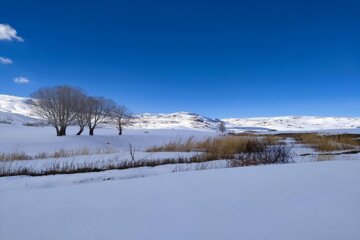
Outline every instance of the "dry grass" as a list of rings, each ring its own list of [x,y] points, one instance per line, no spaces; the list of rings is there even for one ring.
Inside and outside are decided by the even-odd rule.
[[[254,136],[224,136],[220,137],[210,137],[204,140],[200,141],[195,141],[193,137],[188,137],[190,138],[184,140],[180,138],[171,141],[161,146],[157,146],[147,149],[148,152],[204,152],[210,154],[224,157],[229,156],[242,152],[255,152],[261,150],[268,145],[273,145],[278,144],[279,137],[270,136],[260,136],[262,137]]]
[[[194,137],[189,137],[188,139],[184,140],[183,139],[179,137],[179,138],[172,140],[165,144],[161,146],[155,146],[148,149],[147,148],[147,152],[188,152],[197,151],[194,149],[198,147],[196,145],[197,143],[198,142],[194,141]]]
[[[32,156],[29,155],[23,152],[13,152],[11,153],[0,153],[0,161],[17,160],[25,160],[32,159]]]
[[[25,153],[23,152],[1,153],[0,154],[0,161],[24,160],[46,159],[53,158],[64,158],[76,156],[83,156],[90,155],[103,154],[107,154],[116,153],[116,151],[110,148],[100,149],[96,149],[82,148],[80,149],[73,150],[69,150],[61,149],[53,152],[47,153],[49,152],[44,152],[38,153],[33,156]]]
[[[298,134],[282,134],[282,136],[292,137],[293,138],[309,147],[316,149],[317,151],[324,152],[340,151],[349,150],[355,150],[360,148],[360,136],[356,134],[345,134],[329,135],[325,135],[314,133],[300,133]]]
[[[224,137],[208,138],[202,141],[195,141],[192,137],[183,141],[179,139],[159,147],[154,147],[148,150],[152,152],[159,151],[172,151],[176,152],[183,151],[193,151],[200,152],[196,155],[188,158],[173,158],[157,160],[122,161],[115,156],[113,160],[101,162],[79,162],[74,159],[73,161],[52,161],[43,168],[39,168],[35,165],[29,164],[20,164],[14,160],[54,158],[61,158],[82,155],[113,153],[112,149],[102,149],[96,150],[84,149],[69,151],[61,150],[51,153],[41,153],[34,156],[30,156],[22,153],[3,154],[0,163],[0,176],[6,176],[25,175],[36,176],[58,174],[66,174],[103,171],[114,169],[124,169],[142,167],[152,167],[167,164],[196,163],[202,163],[214,160],[227,159],[230,167],[246,166],[253,165],[291,162],[291,155],[287,146],[278,142],[279,138],[271,136],[260,137],[250,136],[222,136]],[[203,164],[198,167],[203,168]]]
[[[153,167],[162,165],[173,164],[198,163],[207,162],[208,160],[197,155],[197,156],[182,158],[184,157],[153,160],[124,161],[115,157],[111,160],[94,162],[79,162],[75,160],[71,161],[61,162],[63,161],[53,161],[48,164],[43,168],[39,168],[36,164],[32,165],[31,164],[27,165],[16,164],[16,162],[12,161],[0,161],[0,177],[9,176],[25,175],[32,176],[40,176],[62,174],[71,174],[93,172],[97,172],[117,169],[118,170],[122,170],[131,168],[148,167]]]
[[[291,156],[290,150],[286,146],[279,143],[280,138],[272,136],[223,136],[214,138],[210,137],[201,141],[194,141],[193,137],[185,140],[178,139],[172,141],[162,146],[158,146],[148,149],[149,152],[160,152],[158,151],[167,152],[202,152],[198,157],[206,161],[225,159],[236,161],[232,166],[242,166],[275,163],[283,163],[290,162]]]

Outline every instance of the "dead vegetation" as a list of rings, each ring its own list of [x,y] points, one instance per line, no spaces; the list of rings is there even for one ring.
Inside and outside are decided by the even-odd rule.
[[[11,153],[0,153],[0,161],[18,160],[25,160],[32,159],[32,156],[29,155],[23,152],[13,152]]]
[[[61,174],[73,174],[80,173],[97,172],[111,170],[121,170],[133,168],[146,167],[154,167],[162,165],[172,164],[176,164],[197,163],[207,162],[207,160],[196,155],[192,157],[182,157],[162,159],[148,160],[145,159],[136,161],[128,160],[126,161],[122,160],[115,156],[113,159],[105,161],[87,162],[79,162],[75,160],[63,162],[64,161],[53,161],[48,163],[44,167],[40,168],[35,164],[22,165],[17,163],[13,161],[0,161],[0,177],[11,176],[25,175],[30,176],[41,176]]]
[[[198,141],[194,140],[194,137],[190,137],[186,139],[179,138],[172,140],[165,144],[161,146],[154,146],[146,150],[149,152],[204,152],[215,155],[222,156],[227,156],[225,155],[233,156],[235,153],[256,151],[268,145],[273,145],[278,143],[279,138],[272,136],[254,136],[247,135],[245,136],[231,136],[209,137],[204,140]]]
[[[66,158],[76,156],[83,156],[90,155],[103,154],[107,154],[116,153],[115,149],[110,148],[96,149],[83,148],[79,149],[73,150],[68,150],[62,149],[52,152],[41,152],[34,155],[30,155],[23,152],[2,153],[0,153],[0,161],[5,161],[26,160],[46,159],[53,158]]]
[[[25,160],[31,158],[56,158],[80,155],[95,154],[87,149],[72,151],[58,151],[50,154],[42,153],[33,157],[22,153],[18,153],[11,155],[3,155],[0,164],[0,176],[9,176],[22,175],[37,176],[59,174],[66,174],[105,171],[115,169],[123,169],[143,167],[153,167],[166,164],[203,163],[215,160],[227,160],[227,167],[232,167],[279,163],[288,163],[292,161],[291,151],[286,145],[279,142],[277,137],[270,136],[264,137],[252,137],[227,136],[225,137],[208,138],[202,141],[195,141],[193,137],[183,141],[180,139],[168,143],[160,147],[154,147],[148,150],[152,152],[159,151],[171,151],[175,152],[188,151],[196,151],[198,153],[191,157],[180,157],[164,159],[149,159],[135,160],[136,149],[131,145],[129,145],[131,160],[123,161],[116,156],[112,159],[104,161],[92,162],[71,160],[69,161],[52,161],[40,168],[35,164],[21,164],[17,161],[12,160]],[[206,167],[201,164],[196,168],[201,169]],[[104,153],[102,149],[99,153]]]
[[[244,166],[277,163],[286,163],[291,162],[292,156],[290,149],[284,144],[280,143],[278,137],[267,135],[269,136],[234,136],[210,137],[201,141],[195,141],[193,137],[191,137],[185,140],[180,139],[174,140],[162,146],[156,146],[148,149],[147,152],[199,152],[199,157],[205,161],[226,159],[231,161],[231,166]]]
[[[323,152],[341,151],[348,150],[356,150],[360,149],[360,134],[343,134],[329,135],[314,133],[291,133],[289,134],[280,134],[276,136],[283,137],[290,137],[307,146],[315,149],[316,151]]]

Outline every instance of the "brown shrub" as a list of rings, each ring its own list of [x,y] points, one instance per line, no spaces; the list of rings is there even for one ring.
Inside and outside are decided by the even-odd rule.
[[[271,162],[276,161],[280,162],[283,160],[273,160],[274,159],[280,159],[276,156],[270,156],[270,150],[274,146],[279,146],[279,138],[272,136],[246,136],[233,136],[211,137],[201,141],[194,141],[192,137],[184,141],[177,139],[176,141],[172,141],[162,146],[153,147],[147,150],[150,152],[167,151],[172,152],[190,151],[201,152],[200,158],[207,160],[229,159],[233,160],[236,159],[241,160],[239,156],[246,156],[250,158],[256,157],[263,160],[256,161],[256,164],[266,163],[267,161]],[[271,160],[267,159],[271,157]]]
[[[314,133],[303,133],[299,134],[293,134],[286,136],[291,137],[304,144],[321,152],[329,152],[334,151],[351,150],[358,149],[360,146],[359,136],[354,134],[345,134],[329,135],[325,135]]]

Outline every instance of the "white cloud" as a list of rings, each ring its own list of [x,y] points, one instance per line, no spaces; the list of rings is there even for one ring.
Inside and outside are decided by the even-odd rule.
[[[21,84],[26,84],[30,82],[31,81],[27,78],[23,77],[17,77],[13,79],[14,83]]]
[[[10,59],[5,57],[0,57],[0,63],[3,64],[11,64],[14,62]]]
[[[7,40],[12,41],[10,40],[24,41],[23,38],[22,38],[17,35],[17,31],[9,25],[7,24],[0,24],[0,40]]]

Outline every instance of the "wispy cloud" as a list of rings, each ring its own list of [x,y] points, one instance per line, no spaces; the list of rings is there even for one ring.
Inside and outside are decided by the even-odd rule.
[[[0,63],[3,64],[11,64],[14,62],[10,59],[5,57],[0,57]]]
[[[28,78],[24,77],[17,77],[13,79],[14,83],[21,84],[26,84],[30,82],[30,80]]]
[[[14,40],[21,41],[25,41],[21,37],[17,35],[17,31],[14,28],[7,24],[1,24],[0,22],[0,40],[6,40],[10,41]]]

